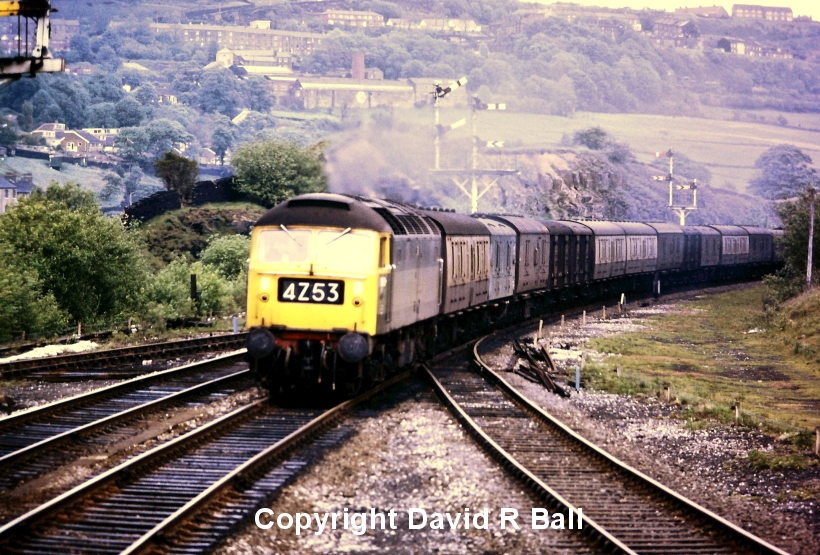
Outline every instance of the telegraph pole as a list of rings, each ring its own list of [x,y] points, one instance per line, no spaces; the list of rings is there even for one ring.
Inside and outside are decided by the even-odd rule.
[[[808,189],[810,210],[809,227],[808,252],[807,262],[806,285],[807,290],[812,289],[812,276],[813,254],[814,218],[815,220],[815,202],[816,190],[813,186],[809,185]]]

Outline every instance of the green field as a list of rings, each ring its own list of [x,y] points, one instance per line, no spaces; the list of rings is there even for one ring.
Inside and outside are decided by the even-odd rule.
[[[713,175],[712,185],[720,188],[732,184],[744,193],[749,180],[755,175],[754,162],[766,149],[781,143],[793,144],[812,157],[816,165],[820,166],[820,116],[816,114],[782,114],[788,121],[788,126],[780,126],[773,123],[778,114],[774,112],[735,112],[723,109],[714,109],[709,112],[716,120],[696,117],[576,112],[572,117],[510,112],[482,112],[478,124],[478,135],[483,140],[504,140],[507,145],[540,148],[560,148],[564,136],[571,136],[578,130],[599,125],[619,141],[628,143],[639,161],[650,162],[656,151],[665,151],[671,147],[709,168]],[[432,126],[432,109],[394,110],[395,116],[421,125]],[[441,109],[441,123],[447,125],[471,114],[467,109]],[[469,124],[447,134],[443,144],[448,141],[469,139],[471,129]],[[773,124],[733,120],[733,115],[739,115],[740,119],[763,118]]]

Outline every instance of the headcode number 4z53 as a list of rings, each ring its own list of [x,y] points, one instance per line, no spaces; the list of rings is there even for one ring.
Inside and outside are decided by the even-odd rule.
[[[294,279],[280,278],[278,286],[278,301],[283,302],[308,303],[331,304],[343,304],[344,298],[344,282],[335,280]]]

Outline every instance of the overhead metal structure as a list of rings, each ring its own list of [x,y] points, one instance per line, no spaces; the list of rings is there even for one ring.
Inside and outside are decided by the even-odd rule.
[[[49,48],[49,40],[51,31],[50,16],[53,11],[49,0],[22,0],[18,1],[0,1],[0,17],[17,17],[17,31],[14,41],[16,52],[12,51],[11,55],[0,55],[0,87],[24,76],[34,76],[38,73],[45,72],[61,72],[65,70],[65,60],[53,58]]]

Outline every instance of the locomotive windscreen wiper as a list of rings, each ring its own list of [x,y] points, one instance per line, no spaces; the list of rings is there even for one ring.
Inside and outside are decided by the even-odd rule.
[[[350,226],[338,235],[326,243],[325,246],[326,246],[340,238],[345,235],[351,231],[351,230]]]
[[[298,241],[285,226],[284,224],[280,224],[280,228],[293,240],[298,244],[300,243]]]

